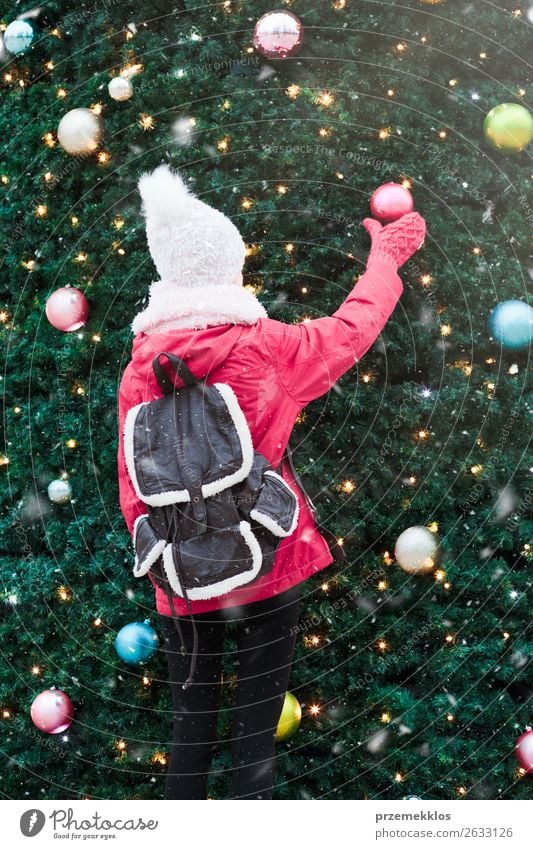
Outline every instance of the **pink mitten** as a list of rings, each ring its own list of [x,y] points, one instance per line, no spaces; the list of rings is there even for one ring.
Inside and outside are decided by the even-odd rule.
[[[425,221],[419,213],[413,212],[405,215],[396,221],[384,226],[373,218],[364,218],[363,225],[370,235],[372,244],[368,259],[368,265],[374,260],[390,265],[397,269],[403,265],[423,244],[426,233],[426,226]]]

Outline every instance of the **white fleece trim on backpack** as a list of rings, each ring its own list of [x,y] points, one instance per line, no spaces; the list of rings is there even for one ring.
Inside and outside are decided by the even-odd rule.
[[[239,526],[242,535],[252,554],[252,569],[242,573],[220,581],[209,586],[187,590],[187,596],[191,601],[200,600],[205,600],[223,595],[238,587],[253,581],[259,572],[262,564],[262,552],[258,541],[253,532],[249,523],[245,521],[240,521]],[[163,554],[163,565],[170,587],[177,596],[185,598],[174,566],[172,550],[172,544],[168,543],[165,548]]]
[[[146,575],[150,569],[162,554],[166,544],[165,539],[159,539],[150,550],[148,554],[141,563],[136,553],[133,571],[133,575],[138,578]],[[143,514],[138,516],[134,523],[133,536],[133,543],[134,549],[136,549],[138,529],[142,520],[148,521],[148,514]]]
[[[263,513],[254,507],[250,512],[250,518],[261,524],[272,533],[276,536],[284,538],[292,534],[297,527],[299,512],[299,503],[297,498],[291,487],[288,484],[280,475],[272,470],[266,470],[263,475],[269,475],[276,478],[281,481],[285,488],[289,491],[293,498],[295,503],[295,508],[291,524],[286,532],[283,527],[277,523],[273,517]]]
[[[213,384],[222,396],[232,419],[240,442],[242,455],[242,466],[233,473],[211,482],[202,485],[201,490],[204,498],[215,495],[241,481],[245,479],[251,471],[254,455],[253,443],[250,430],[246,419],[233,390],[228,384],[216,383]],[[151,506],[165,506],[175,503],[190,502],[190,492],[186,489],[168,491],[147,496],[142,493],[135,470],[134,453],[134,434],[136,418],[141,408],[150,402],[143,402],[131,408],[126,415],[124,430],[124,452],[128,471],[136,493],[140,500]]]

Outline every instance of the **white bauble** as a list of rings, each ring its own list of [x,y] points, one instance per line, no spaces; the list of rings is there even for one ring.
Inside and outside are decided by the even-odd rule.
[[[34,31],[32,27],[28,22],[21,20],[16,20],[8,25],[4,33],[4,45],[9,52],[15,55],[23,53],[32,43],[34,36]]]
[[[96,151],[102,138],[103,132],[103,124],[102,119],[88,108],[76,108],[65,114],[59,123],[57,134],[59,142],[66,152],[75,155],[89,155]]]
[[[110,80],[108,87],[108,92],[111,98],[117,101],[126,101],[133,95],[133,86],[129,80],[122,76],[117,76]]]
[[[69,502],[71,499],[72,491],[70,485],[67,480],[57,479],[51,482],[48,487],[48,496],[53,503],[62,504]]]
[[[409,574],[422,574],[430,572],[437,566],[440,553],[440,541],[438,535],[423,526],[413,526],[402,532],[396,541],[395,550],[395,556],[401,568]]]

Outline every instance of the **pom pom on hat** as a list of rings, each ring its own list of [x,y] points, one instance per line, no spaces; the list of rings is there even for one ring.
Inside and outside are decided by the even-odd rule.
[[[163,223],[171,219],[180,220],[186,213],[188,203],[194,197],[180,175],[171,171],[168,165],[162,164],[152,172],[143,174],[137,183],[143,203],[143,211],[146,217],[155,220],[160,219]]]

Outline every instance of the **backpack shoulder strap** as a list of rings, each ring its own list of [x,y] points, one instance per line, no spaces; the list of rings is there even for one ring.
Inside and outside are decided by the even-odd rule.
[[[160,362],[160,357],[166,355],[174,371],[183,381],[186,385],[191,386],[201,383],[192,373],[184,361],[180,358],[171,353],[165,352],[160,352],[152,361],[153,370],[160,386],[164,394],[169,394],[177,388],[174,383],[170,378],[167,371],[163,367]]]

